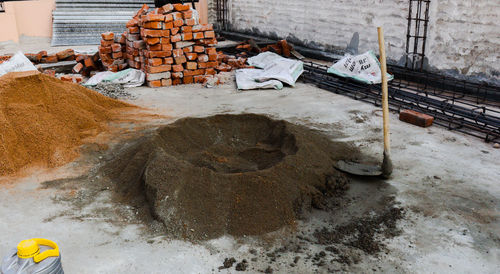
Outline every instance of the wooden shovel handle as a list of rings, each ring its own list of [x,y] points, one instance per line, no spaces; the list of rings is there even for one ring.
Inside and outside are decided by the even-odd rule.
[[[388,156],[390,153],[390,146],[389,123],[389,115],[388,92],[387,67],[386,61],[386,57],[384,35],[383,28],[378,26],[378,38],[380,54],[380,58],[382,79],[382,97],[383,119],[384,143],[384,151]]]

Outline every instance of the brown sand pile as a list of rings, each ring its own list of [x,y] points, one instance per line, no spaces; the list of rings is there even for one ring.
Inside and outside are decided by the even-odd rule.
[[[287,225],[291,225],[312,207],[321,208],[325,197],[342,194],[347,186],[348,179],[333,167],[337,159],[353,156],[352,148],[342,143],[334,143],[324,136],[307,128],[257,115],[219,115],[206,118],[187,118],[159,129],[156,134],[133,147],[121,152],[115,160],[104,168],[105,177],[111,178],[111,185],[116,188],[120,200],[130,203],[137,209],[145,198],[139,199],[139,193],[143,193],[155,217],[164,223],[170,236],[193,239],[210,239],[226,234],[237,236],[262,234],[273,231]]]
[[[36,165],[47,167],[56,167],[68,162],[78,156],[78,148],[85,138],[96,135],[106,129],[106,123],[114,116],[111,112],[113,109],[132,106],[127,104],[107,97],[78,85],[60,81],[56,78],[34,72],[25,72],[21,73],[10,73],[0,78],[0,176],[14,173],[27,166]]]

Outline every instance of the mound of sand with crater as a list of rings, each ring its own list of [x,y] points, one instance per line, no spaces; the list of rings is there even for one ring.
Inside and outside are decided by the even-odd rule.
[[[112,162],[106,165],[102,171],[105,178],[109,178],[115,192],[121,201],[129,203],[134,207],[140,207],[139,203],[147,201],[153,216],[164,224],[170,236],[197,240],[214,238],[227,234],[237,236],[265,234],[295,223],[302,215],[313,207],[321,208],[326,197],[342,194],[347,187],[348,180],[345,175],[334,168],[336,160],[353,154],[352,148],[343,143],[332,142],[326,137],[310,129],[283,121],[276,121],[264,116],[249,115],[221,115],[205,118],[186,118],[161,128],[151,137],[146,138],[134,146],[120,152]]]
[[[106,129],[107,122],[114,118],[113,109],[132,107],[131,105],[109,98],[81,86],[59,80],[53,77],[35,72],[20,72],[18,73],[10,73],[0,77],[0,176],[12,174],[27,166],[57,167],[71,161],[79,155],[79,147],[86,138],[95,136]]]

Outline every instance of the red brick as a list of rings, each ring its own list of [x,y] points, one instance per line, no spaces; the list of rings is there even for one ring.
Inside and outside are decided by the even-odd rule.
[[[174,72],[171,74],[171,78],[175,79],[179,79],[184,77],[184,73],[182,72]]]
[[[172,79],[163,79],[161,80],[162,86],[171,86],[172,84]]]
[[[204,34],[205,38],[215,38],[215,32],[213,31],[205,31]]]
[[[417,126],[424,127],[428,127],[432,125],[435,118],[431,116],[426,114],[421,113],[411,110],[404,110],[400,112],[399,118],[400,120]]]
[[[166,37],[170,36],[170,30],[155,30],[145,29],[144,32],[144,36],[147,37]]]
[[[217,54],[216,48],[210,47],[211,48],[206,48],[206,51],[208,55]]]
[[[198,62],[208,62],[209,60],[209,56],[205,54],[202,54],[198,56]]]
[[[192,32],[202,32],[203,30],[203,26],[201,25],[195,25],[190,28],[192,28]]]
[[[165,20],[165,16],[162,14],[152,14],[152,13],[142,17],[142,19],[144,22],[159,21],[163,21]]]
[[[150,73],[158,73],[170,71],[172,68],[172,66],[170,65],[163,65],[159,66],[150,66],[147,68],[147,72]]]
[[[123,53],[121,51],[119,52],[113,52],[112,55],[113,59],[123,58],[121,57],[123,57]]]
[[[193,19],[194,17],[194,13],[192,9],[185,11],[182,12],[183,19]]]
[[[182,19],[178,19],[173,21],[173,26],[176,27],[182,27],[180,26],[184,25],[184,20]]]
[[[183,71],[184,77],[190,76],[194,76],[194,72],[196,71],[192,70],[188,70],[186,69]]]
[[[179,11],[186,11],[190,9],[191,8],[190,5],[186,4],[173,4],[174,10]]]
[[[182,40],[185,41],[189,41],[193,39],[193,34],[190,32],[185,32],[187,33],[183,33],[182,36]]]
[[[204,82],[206,77],[206,76],[201,75],[198,75],[194,76],[194,82],[196,83],[200,83],[200,84]]]
[[[163,13],[168,13],[174,10],[174,8],[172,4],[167,4],[162,7]]]
[[[195,53],[185,53],[187,60],[191,61],[195,61],[196,60],[198,55]]]
[[[196,70],[197,68],[197,63],[195,62],[187,62],[186,65],[186,69],[191,70]]]
[[[178,28],[171,28],[171,35],[175,35],[179,33],[180,29],[181,28],[176,27]]]
[[[134,16],[134,18],[136,18],[143,14],[144,14],[148,11],[146,10],[149,10],[149,6],[147,4],[143,4],[143,5],[140,10],[138,10]]]
[[[163,28],[166,29],[173,29],[174,27],[173,22],[165,22]],[[173,33],[172,34],[173,36]]]
[[[180,72],[184,70],[183,66],[180,64],[176,65],[173,65],[172,67],[172,71],[176,72]]]
[[[132,27],[138,26],[138,20],[134,18],[134,19],[129,20],[126,24],[126,26],[127,28]]]
[[[157,88],[162,86],[162,84],[161,80],[156,80],[154,81],[148,81],[147,83],[148,87],[153,88]]]
[[[58,61],[57,57],[54,53],[53,55],[49,55],[45,57],[42,58],[41,63],[57,63]]]
[[[170,37],[162,37],[161,40],[161,44],[164,45],[171,44],[170,39]]]
[[[227,64],[220,64],[220,65],[215,68],[219,71],[228,72],[230,72],[232,70],[232,66],[231,66]]]
[[[60,78],[60,80],[67,82],[73,82],[73,77],[70,75],[62,75]]]
[[[170,14],[173,16],[173,20],[183,19],[182,14],[181,12],[174,12]]]
[[[164,22],[168,23],[173,22],[174,18],[173,18],[172,14],[166,14],[165,17]]]
[[[213,61],[211,62],[207,62],[207,68],[215,68],[219,65],[217,61]]]
[[[193,51],[193,47],[191,46],[187,47],[182,48],[185,53],[192,53]]]
[[[131,27],[127,28],[129,32],[129,33],[134,34],[139,34],[140,32],[140,31],[139,27],[133,26],[135,27]]]
[[[114,33],[110,32],[105,32],[107,33],[102,33],[101,36],[103,40],[110,41],[114,41]]]
[[[109,47],[105,47],[99,46],[98,49],[99,49],[99,53],[102,54],[110,54],[112,53],[112,49],[109,45]]]
[[[146,22],[143,26],[144,28],[149,29],[162,29],[163,27],[163,22],[157,21],[153,21],[151,22]]]
[[[199,39],[203,39],[204,37],[204,33],[202,32],[196,32],[194,33],[193,34],[193,39],[197,40]]]
[[[46,70],[45,71],[44,69],[43,74],[48,75],[54,77],[55,77],[56,70],[55,72],[55,70],[48,69]]]
[[[178,64],[183,64],[187,62],[187,60],[185,56],[183,54],[182,56],[176,57],[174,57],[175,63]]]
[[[159,40],[161,39],[157,37],[154,37],[150,38],[146,38],[145,41],[148,45],[152,45],[159,44],[161,40]]]
[[[218,55],[216,54],[209,54],[208,56],[208,60],[211,61],[217,61],[217,59]]]
[[[172,85],[180,85],[182,82],[182,80],[180,79],[173,79],[172,81]]]
[[[171,52],[173,52],[173,56],[174,58],[177,57],[184,56],[184,53],[182,49],[175,49]]]
[[[111,45],[112,52],[120,52],[122,49],[121,45],[117,43]]]
[[[72,71],[75,73],[80,73],[83,69],[84,68],[83,64],[79,63],[78,63],[73,67]]]
[[[149,51],[147,54],[149,55],[146,57],[153,58],[158,57],[163,58],[168,57],[172,55],[172,52],[168,51]]]
[[[197,45],[195,47],[194,45],[194,49],[193,47],[194,52],[199,53],[204,53],[205,51],[205,47]]]
[[[172,51],[173,49],[173,45],[171,44],[162,44],[162,50],[165,51]]]
[[[110,47],[114,42],[114,40],[101,40],[101,46],[104,47]]]
[[[146,43],[142,40],[138,40],[140,41],[135,41],[131,44],[133,44],[133,48],[137,50],[141,49],[145,49],[146,47]]]
[[[158,44],[154,45],[148,45],[147,48],[149,51],[162,51],[162,44]]]
[[[181,34],[178,34],[171,36],[171,43],[173,43],[178,42],[182,40],[182,38]]]
[[[65,60],[75,55],[75,54],[74,50],[70,49],[66,49],[68,50],[61,51],[55,54],[57,55],[58,60]]]
[[[182,26],[181,28],[182,32],[192,32],[192,27],[190,26]]]
[[[193,76],[187,76],[186,78],[186,75],[183,79],[183,83],[186,84],[193,84],[194,81]]]
[[[191,26],[197,25],[196,24],[196,19],[190,18],[192,19],[186,19],[184,20],[186,25]]]
[[[203,69],[207,68],[207,62],[199,62],[198,64],[198,68]]]
[[[84,61],[84,66],[87,68],[95,68],[95,64],[93,60],[91,59],[93,58],[86,58]]]
[[[202,31],[212,31],[213,29],[213,24],[202,24]]]
[[[168,58],[163,58],[163,64],[168,64],[170,65],[174,64],[174,61],[173,57],[166,57]]]
[[[208,68],[205,70],[205,74],[208,75],[216,75],[216,72],[214,68]]]
[[[148,62],[149,66],[159,66],[163,64],[163,59],[161,58],[152,58],[148,59]]]

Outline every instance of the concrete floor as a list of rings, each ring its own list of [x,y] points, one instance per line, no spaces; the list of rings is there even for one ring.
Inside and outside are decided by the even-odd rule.
[[[390,116],[394,175],[387,183],[396,190],[396,198],[407,211],[406,218],[398,223],[403,231],[402,235],[386,241],[389,251],[379,256],[364,256],[359,264],[343,267],[341,271],[356,272],[371,272],[378,269],[384,272],[407,273],[498,273],[500,266],[500,150],[476,138],[448,131],[440,127],[420,128],[399,121],[396,113]],[[83,154],[80,159],[61,168],[49,170],[32,170],[31,174],[19,179],[0,178],[0,257],[22,240],[34,237],[48,238],[58,242],[61,248],[63,264],[66,273],[215,273],[226,257],[246,258],[252,247],[263,253],[263,248],[250,239],[244,240],[225,237],[199,244],[193,244],[144,233],[142,224],[116,220],[118,214],[109,213],[102,216],[87,213],[112,207],[110,195],[104,192],[91,204],[75,212],[71,205],[60,201],[67,191],[41,188],[43,181],[77,176],[86,172],[99,160]],[[281,91],[269,90],[238,92],[231,81],[212,90],[193,85],[155,89],[142,87],[128,90],[138,97],[130,103],[147,108],[149,112],[169,116],[161,122],[167,123],[182,117],[200,117],[223,113],[258,113],[314,128],[332,135],[343,134],[337,140],[353,142],[369,155],[382,159],[381,110],[373,106],[322,90],[310,85],[299,83],[296,88],[286,88]],[[284,265],[274,273],[289,273],[328,272],[327,268],[314,269],[305,264],[292,268]],[[314,217],[305,222],[312,225],[316,221]],[[219,271],[222,273],[234,273],[234,269]]]

